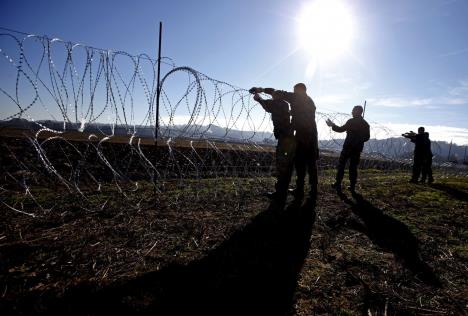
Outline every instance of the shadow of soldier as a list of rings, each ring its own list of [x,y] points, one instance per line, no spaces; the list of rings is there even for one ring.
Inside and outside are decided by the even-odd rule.
[[[456,199],[463,201],[468,202],[468,192],[463,191],[443,183],[434,183],[430,185],[431,187],[440,191],[442,191]]]
[[[137,278],[96,291],[85,287],[71,291],[65,299],[47,304],[45,314],[92,315],[110,314],[171,315],[261,315],[285,315],[291,310],[293,303],[293,295],[297,285],[297,280],[310,247],[310,239],[315,219],[315,205],[305,203],[302,207],[293,204],[283,212],[266,211],[259,214],[247,225],[235,233],[227,240],[201,260],[185,265],[171,265],[161,270],[147,273]]]
[[[343,201],[351,206],[352,212],[362,220],[362,224],[357,221],[351,224],[352,228],[358,230],[366,235],[378,246],[385,250],[393,252],[397,258],[401,260],[404,265],[415,274],[415,276],[428,285],[437,286],[441,286],[440,281],[429,266],[421,259],[419,251],[419,241],[405,224],[386,214],[381,210],[372,205],[369,201],[365,200],[361,194],[354,193],[355,202],[351,200],[341,192],[340,197]]]

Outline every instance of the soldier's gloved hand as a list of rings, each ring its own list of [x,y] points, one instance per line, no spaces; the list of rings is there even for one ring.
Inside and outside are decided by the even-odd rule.
[[[254,94],[263,92],[263,89],[259,87],[251,87],[253,88],[249,89],[249,93]]]
[[[331,127],[335,124],[329,119],[328,120],[327,118],[326,123],[329,127]]]
[[[260,95],[257,93],[255,93],[253,98],[254,98],[255,101],[260,101],[261,99]]]

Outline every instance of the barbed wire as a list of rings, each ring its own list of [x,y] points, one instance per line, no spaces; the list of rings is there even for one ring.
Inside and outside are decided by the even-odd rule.
[[[2,157],[2,176],[0,198],[3,205],[24,214],[35,215],[26,205],[25,200],[33,201],[30,209],[46,210],[32,192],[34,186],[49,186],[78,195],[89,202],[89,191],[99,191],[110,184],[125,196],[143,184],[151,185],[159,193],[174,184],[195,187],[193,179],[231,177],[237,190],[242,191],[243,178],[251,178],[260,183],[259,190],[274,171],[274,140],[270,116],[252,98],[246,89],[210,77],[188,66],[177,67],[172,59],[165,57],[161,59],[164,74],[161,80],[160,139],[154,139],[156,122],[155,107],[157,86],[156,71],[157,61],[146,54],[133,55],[126,52],[101,49],[46,36],[28,34],[0,27],[0,45],[2,80],[0,85]],[[406,141],[390,137],[396,134],[382,125],[371,121],[371,141],[366,143],[363,167],[394,168],[407,165],[412,150]],[[335,157],[333,153],[340,149],[343,139],[324,125],[328,118],[342,125],[350,116],[343,113],[326,113],[318,111],[316,115],[321,149],[325,151],[321,161],[321,168],[334,165]],[[8,204],[3,198],[12,190],[22,190],[25,199]],[[215,184],[211,189],[216,194]]]

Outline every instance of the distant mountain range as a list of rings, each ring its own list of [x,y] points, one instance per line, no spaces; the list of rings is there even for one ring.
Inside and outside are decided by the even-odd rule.
[[[275,144],[276,142],[271,132],[258,132],[229,129],[214,125],[207,126],[197,125],[176,125],[171,127],[161,127],[159,133],[160,137],[176,137],[219,140],[233,142],[253,142],[263,144]],[[150,126],[134,126],[114,125],[99,123],[87,124],[83,129],[80,124],[74,123],[66,123],[59,121],[45,120],[34,122],[23,119],[14,118],[8,121],[0,121],[0,136],[1,134],[1,129],[6,127],[13,128],[20,128],[34,130],[40,129],[41,125],[54,130],[81,131],[88,133],[111,135],[132,135],[133,133],[137,136],[145,138],[154,138],[154,127]],[[364,152],[377,156],[396,158],[402,159],[411,158],[414,147],[412,143],[406,138],[401,138],[373,139],[369,140],[365,145]],[[444,141],[432,141],[432,149],[435,161],[449,161],[463,163],[466,154],[467,146],[452,145]],[[320,140],[320,147],[326,149],[338,151],[341,149],[344,139],[334,139],[332,140]]]
[[[364,152],[375,156],[379,156],[402,159],[412,159],[413,156],[414,144],[407,139],[402,137],[398,138],[392,137],[393,138],[379,139],[371,139],[365,143]],[[459,146],[455,144],[451,144],[444,141],[432,141],[431,146],[434,157],[434,161],[443,162],[448,161],[456,163],[463,163],[465,157],[465,162],[468,162],[468,151],[467,146]],[[342,139],[331,141],[320,140],[321,147],[337,151],[341,150],[344,140]]]
[[[80,131],[88,133],[111,135],[133,135],[144,138],[154,138],[154,126],[149,126],[135,125],[137,126],[114,125],[102,123],[98,123],[86,124],[83,129],[80,123],[71,123],[60,121],[47,120],[31,121],[24,119],[15,118],[8,121],[0,121],[0,127],[20,128],[34,130],[39,130],[42,126],[59,131]],[[161,126],[159,132],[159,136],[167,138],[172,137],[176,137],[204,139],[214,139],[232,141],[250,141],[260,143],[275,143],[273,134],[269,132],[262,132],[244,131],[232,129],[228,129],[214,125],[207,126],[199,125],[175,125],[170,127],[165,126]]]

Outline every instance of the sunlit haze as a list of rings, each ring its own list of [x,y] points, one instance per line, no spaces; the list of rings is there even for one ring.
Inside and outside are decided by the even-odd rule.
[[[363,0],[348,1],[344,0],[174,1],[98,1],[84,0],[80,2],[52,0],[46,1],[6,0],[0,3],[1,26],[30,33],[49,36],[115,51],[121,50],[133,54],[145,53],[154,58],[157,54],[158,22],[163,21],[162,55],[172,58],[177,65],[189,66],[212,77],[246,89],[255,86],[272,87],[290,91],[296,82],[304,82],[319,112],[340,112],[349,114],[353,106],[367,100],[366,119],[395,127],[395,136],[405,132],[403,128],[415,130],[420,126],[437,126],[438,133],[432,133],[436,139],[468,144],[468,55],[468,1],[456,0],[405,0],[385,1]],[[15,96],[15,68],[3,56],[0,62],[0,78],[11,96]],[[134,94],[135,122],[142,120],[149,108],[143,92]],[[178,95],[185,87],[186,77],[181,75],[166,84],[166,88]],[[2,115],[16,111],[15,102],[1,94]],[[253,123],[261,124],[265,113],[261,108],[250,117]],[[173,117],[175,121],[190,114],[186,107],[180,106]],[[41,56],[29,43],[25,48],[29,56]],[[41,106],[34,106],[26,113],[36,117],[35,111],[43,111]],[[5,52],[18,59],[19,51]],[[131,74],[133,69],[123,67],[123,71]],[[27,91],[27,86],[21,86],[22,91]],[[224,101],[223,106],[228,107],[229,103]],[[239,126],[250,126],[239,122]]]
[[[317,0],[305,5],[299,14],[298,21],[299,45],[303,48],[314,58],[318,58],[321,62],[340,57],[344,53],[349,51],[355,29],[355,22],[349,8],[342,2],[338,0]]]

